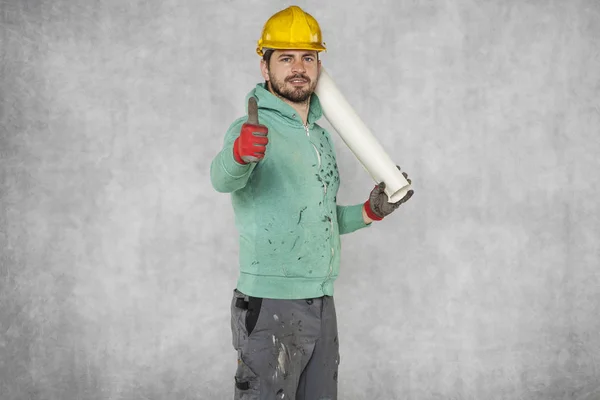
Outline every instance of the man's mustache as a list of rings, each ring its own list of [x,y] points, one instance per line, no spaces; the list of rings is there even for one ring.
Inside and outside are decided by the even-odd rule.
[[[290,81],[296,79],[302,79],[308,81],[306,82],[310,82],[310,79],[307,77],[303,75],[295,75],[287,79],[286,80],[286,81]]]

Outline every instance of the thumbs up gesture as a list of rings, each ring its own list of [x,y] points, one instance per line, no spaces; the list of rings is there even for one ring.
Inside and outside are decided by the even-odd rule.
[[[235,141],[233,147],[234,156],[237,162],[241,164],[247,164],[253,162],[257,162],[264,158],[265,153],[268,142],[267,133],[268,135],[268,128],[258,123],[258,107],[255,97],[250,97],[248,101],[248,117],[247,122],[242,125],[239,137]]]

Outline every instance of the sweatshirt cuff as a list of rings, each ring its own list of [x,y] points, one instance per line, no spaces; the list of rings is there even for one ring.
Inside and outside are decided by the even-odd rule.
[[[364,220],[362,212],[364,203],[354,205],[350,206],[346,206],[342,217],[343,221],[340,221],[341,228],[341,232],[346,233],[350,233],[363,228],[371,226],[373,224],[367,224]]]
[[[234,178],[238,178],[243,176],[252,168],[252,163],[245,164],[241,164],[236,161],[233,152],[233,143],[224,150],[224,154],[222,154],[221,161],[223,168],[228,175]]]

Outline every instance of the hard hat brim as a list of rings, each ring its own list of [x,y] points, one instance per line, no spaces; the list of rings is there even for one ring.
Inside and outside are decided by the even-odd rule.
[[[259,56],[263,56],[264,52],[263,51],[268,49],[279,50],[308,50],[320,52],[327,52],[324,42],[322,45],[313,43],[294,43],[292,46],[290,43],[276,42],[265,42],[257,47],[256,51]]]

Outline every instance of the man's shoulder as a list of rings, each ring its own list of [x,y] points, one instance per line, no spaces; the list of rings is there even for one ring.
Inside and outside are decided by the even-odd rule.
[[[324,135],[329,136],[331,136],[330,132],[324,127],[321,125],[315,122],[314,125],[315,128],[322,131]]]

